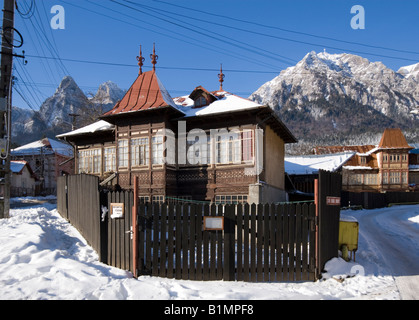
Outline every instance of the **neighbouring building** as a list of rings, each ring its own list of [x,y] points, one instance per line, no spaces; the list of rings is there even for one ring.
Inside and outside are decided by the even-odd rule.
[[[416,176],[415,170],[417,170],[416,164],[412,163],[416,158],[410,153],[414,148],[408,144],[401,130],[397,128],[385,130],[378,145],[350,146],[324,146],[315,148],[315,153],[318,154],[342,152],[354,152],[353,156],[342,167],[342,187],[344,191],[361,192],[369,191],[374,192],[403,191],[408,191],[412,189],[409,187],[410,177]]]
[[[409,152],[409,186],[410,190],[412,190],[419,191],[419,143],[414,143],[416,144],[412,144],[413,149]]]
[[[333,172],[341,172],[343,167],[355,154],[355,152],[343,152],[338,153],[315,155],[289,156],[285,156],[285,171],[289,180],[288,192],[293,195],[293,199],[298,199],[298,196],[302,196],[304,195],[314,197],[314,180],[318,178],[319,170],[323,170]]]
[[[123,98],[108,112],[101,117],[101,121],[68,133],[56,136],[71,143],[76,148],[76,172],[97,175],[105,182],[126,189],[132,189],[135,176],[139,181],[139,194],[142,200],[155,202],[185,200],[209,201],[217,203],[238,203],[243,202],[256,203],[285,201],[287,197],[285,190],[284,155],[286,143],[295,143],[296,139],[271,108],[240,97],[223,90],[224,75],[221,70],[219,76],[220,90],[210,91],[198,85],[189,95],[172,98],[157,76],[155,69],[156,60],[152,54],[153,70],[143,73],[141,68],[143,59],[139,57],[140,73]]]
[[[36,176],[30,166],[28,162],[23,160],[17,161],[11,161],[10,168],[12,173],[11,180],[11,186],[10,191],[11,197],[30,196],[36,196],[39,192],[39,185],[37,184],[38,180]]]
[[[47,195],[56,193],[57,181],[57,177],[62,175],[74,173],[74,164],[73,147],[67,143],[66,143],[49,138],[45,138],[11,150],[11,157],[13,161],[26,161],[30,166],[38,179],[39,193]]]

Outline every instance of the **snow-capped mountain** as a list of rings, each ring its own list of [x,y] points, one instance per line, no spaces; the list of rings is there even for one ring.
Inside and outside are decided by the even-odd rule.
[[[54,95],[47,99],[40,107],[40,113],[42,118],[47,126],[48,127],[54,127],[66,122],[71,122],[72,120],[69,114],[80,114],[82,110],[89,102],[86,96],[76,83],[72,77],[66,75],[61,82]]]
[[[95,96],[89,98],[79,87],[72,77],[66,75],[63,79],[53,95],[44,101],[40,107],[39,111],[30,111],[16,107],[12,111],[14,125],[12,133],[14,142],[18,144],[27,143],[39,139],[43,136],[48,136],[53,137],[58,134],[71,130],[73,122],[73,118],[70,114],[78,114],[75,125],[78,127],[89,124],[96,121],[97,117],[112,108],[115,103],[123,97],[124,92],[115,84],[110,81],[101,84]]]
[[[400,127],[404,130],[413,130],[419,138],[417,127],[419,123],[419,83],[415,79],[419,64],[402,68],[400,73],[387,68],[382,62],[372,62],[362,57],[350,54],[336,54],[309,52],[299,63],[281,72],[279,76],[263,85],[251,95],[250,99],[262,104],[267,104],[277,111],[279,115],[300,140],[320,139],[333,136],[346,137],[362,133],[381,132],[387,127]]]
[[[415,80],[419,83],[419,63],[411,65],[408,66],[402,67],[398,70],[398,73],[402,74],[405,78],[411,78]]]
[[[116,84],[111,81],[107,81],[99,86],[99,88],[96,94],[91,100],[92,101],[97,104],[110,105],[114,106],[117,101],[122,99],[125,93],[122,89],[119,88]]]

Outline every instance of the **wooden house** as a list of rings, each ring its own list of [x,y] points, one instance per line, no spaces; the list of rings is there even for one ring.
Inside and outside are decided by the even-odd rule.
[[[10,169],[12,174],[11,181],[11,197],[30,196],[35,196],[38,194],[39,190],[37,183],[38,179],[34,173],[28,162],[23,160],[16,161],[11,161]]]
[[[401,130],[397,128],[385,130],[378,145],[348,146],[316,147],[315,154],[338,152],[355,152],[353,156],[342,167],[342,187],[344,191],[362,192],[366,191],[377,192],[400,191],[409,191],[409,151],[413,149],[407,142]]]
[[[74,159],[72,146],[66,143],[49,138],[45,138],[14,149],[11,152],[11,156],[12,160],[27,161],[35,174],[38,178],[39,192],[43,194],[55,194],[57,185],[57,177],[66,174],[74,174]]]
[[[142,200],[156,202],[185,200],[208,201],[219,203],[236,203],[245,202],[254,203],[282,201],[286,200],[284,169],[285,143],[295,143],[296,139],[271,108],[240,97],[226,91],[222,87],[224,76],[221,69],[219,76],[220,90],[210,91],[199,85],[187,96],[172,98],[159,79],[155,70],[155,59],[153,58],[153,70],[143,73],[141,69],[143,59],[140,55],[140,72],[124,97],[108,112],[101,117],[102,121],[84,128],[58,136],[74,145],[76,149],[76,173],[95,174],[112,184],[128,189],[133,187],[134,178],[137,177],[139,182],[139,194]]]

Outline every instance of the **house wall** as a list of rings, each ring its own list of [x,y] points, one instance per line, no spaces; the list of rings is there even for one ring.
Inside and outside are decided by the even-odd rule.
[[[284,165],[285,149],[285,145],[283,140],[267,125],[265,130],[264,149],[264,167],[265,171],[263,179],[269,185],[275,188],[283,190],[285,189],[285,169]]]
[[[35,188],[36,182],[29,171],[26,166],[23,169],[21,174],[19,174],[13,173],[11,179],[11,196],[16,196],[27,195],[34,196],[35,194]]]

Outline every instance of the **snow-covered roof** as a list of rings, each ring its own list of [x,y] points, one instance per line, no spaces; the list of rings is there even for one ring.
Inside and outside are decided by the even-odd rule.
[[[25,145],[12,150],[11,153],[15,156],[34,155],[47,154],[51,154],[56,153],[65,156],[73,156],[73,148],[69,144],[57,141],[50,138],[45,138]]]
[[[113,130],[115,126],[107,121],[101,120],[73,131],[62,134],[55,136],[58,138],[63,138],[69,136],[73,136],[83,134],[94,133],[102,131],[106,131]]]
[[[27,165],[27,163],[26,161],[22,161],[18,160],[17,161],[13,160],[10,163],[10,169],[12,173],[16,173],[17,174],[21,173],[22,169]]]
[[[366,166],[343,166],[342,168],[346,170],[370,170],[377,169],[372,167]]]
[[[285,172],[289,174],[316,174],[320,170],[332,171],[332,172],[337,170],[351,158],[356,152],[346,152],[344,153],[340,153],[321,155],[290,156],[285,156]]]
[[[176,105],[177,109],[185,114],[185,117],[202,116],[227,112],[231,112],[252,109],[263,107],[264,106],[250,100],[246,99],[225,91],[217,91],[215,92],[211,92],[217,99],[213,102],[206,106],[199,108],[194,108],[194,102],[188,95],[179,97],[173,99]]]

